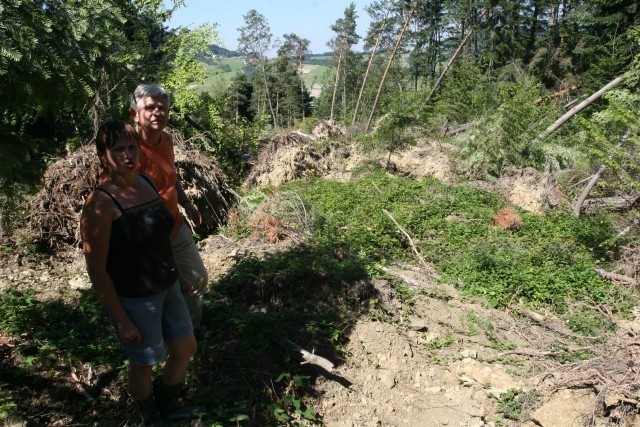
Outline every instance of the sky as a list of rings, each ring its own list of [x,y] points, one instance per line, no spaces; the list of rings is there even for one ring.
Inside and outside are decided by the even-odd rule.
[[[273,41],[287,33],[294,33],[309,40],[311,52],[318,54],[330,51],[327,43],[334,35],[330,28],[338,18],[342,18],[351,1],[330,0],[185,0],[185,5],[175,11],[168,24],[170,28],[182,27],[193,28],[205,23],[217,23],[217,30],[224,47],[230,50],[237,50],[238,28],[245,26],[243,15],[253,9],[264,16],[273,34]],[[371,22],[364,8],[373,0],[353,0],[356,6],[357,20],[357,33],[363,38]],[[362,49],[362,42],[354,47],[354,50]],[[268,56],[274,56],[276,50],[272,50]],[[169,5],[170,1],[164,0]]]

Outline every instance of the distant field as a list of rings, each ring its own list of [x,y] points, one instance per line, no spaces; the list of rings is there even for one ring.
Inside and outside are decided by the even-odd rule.
[[[199,92],[207,92],[212,93],[224,88],[227,88],[235,75],[242,70],[245,64],[243,59],[231,59],[226,58],[216,60],[214,65],[205,64],[206,73],[206,77],[203,84],[194,84],[190,87]],[[329,67],[324,65],[307,64],[303,64],[303,78],[306,88],[311,91],[314,84],[321,84],[324,77]],[[326,57],[318,56],[318,58],[328,58]]]
[[[203,85],[195,84],[190,87],[200,92],[212,92],[213,88],[227,88],[235,74],[241,71],[244,66],[244,59],[232,59],[224,58],[215,61],[214,65],[204,64],[206,72],[206,76]]]

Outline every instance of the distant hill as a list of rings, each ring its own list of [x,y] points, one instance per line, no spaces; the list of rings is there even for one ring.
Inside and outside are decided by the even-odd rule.
[[[217,45],[210,45],[209,48],[212,53],[217,56],[224,57],[236,57],[245,56],[245,54],[241,52],[229,50]]]
[[[303,63],[313,65],[328,66],[332,58],[332,52],[326,52],[321,54],[312,54],[304,55],[303,59]]]

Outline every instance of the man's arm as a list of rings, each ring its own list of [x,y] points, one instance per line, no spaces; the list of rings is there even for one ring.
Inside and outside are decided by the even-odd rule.
[[[200,226],[202,223],[202,217],[199,211],[195,205],[190,201],[185,192],[178,178],[176,181],[176,188],[178,195],[178,203],[182,206],[190,220],[197,226]]]

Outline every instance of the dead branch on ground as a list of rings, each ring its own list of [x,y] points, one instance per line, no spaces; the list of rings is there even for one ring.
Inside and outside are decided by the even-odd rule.
[[[595,271],[602,277],[610,281],[615,282],[631,285],[636,287],[640,284],[639,281],[633,278],[623,275],[605,271],[605,270],[596,267]]]
[[[428,267],[427,261],[425,260],[417,249],[415,244],[413,240],[409,234],[403,229],[395,219],[387,210],[383,209],[383,211],[394,223],[399,230],[404,235],[416,256],[423,266]]]

